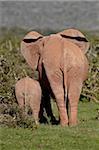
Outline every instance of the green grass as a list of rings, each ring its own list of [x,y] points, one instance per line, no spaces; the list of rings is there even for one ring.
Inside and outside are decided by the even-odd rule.
[[[1,138],[0,144],[1,142],[1,150],[99,150],[99,120],[95,118],[99,115],[98,114],[97,110],[99,109],[99,105],[92,102],[80,102],[79,107],[78,118],[79,116],[79,124],[75,127],[62,127],[59,125],[55,126],[49,125],[41,125],[36,129],[30,130],[32,129],[25,128],[27,129],[21,128],[15,128],[1,127],[0,132],[1,132],[0,136],[1,134],[0,140]]]

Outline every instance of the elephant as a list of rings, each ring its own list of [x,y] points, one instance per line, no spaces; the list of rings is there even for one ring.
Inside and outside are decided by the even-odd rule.
[[[63,126],[72,125],[76,125],[77,123],[77,116],[78,104],[81,91],[83,84],[83,83],[86,79],[88,74],[88,67],[89,69],[88,61],[84,53],[79,46],[69,40],[65,38],[64,38],[58,34],[52,34],[52,35],[40,38],[35,41],[33,36],[30,36],[30,39],[27,40],[28,35],[32,35],[29,32],[24,38],[22,42],[21,43],[21,52],[24,57],[31,68],[34,70],[40,67],[42,68],[41,64],[42,64],[44,69],[52,91],[54,94],[59,112],[60,120],[60,124]],[[69,116],[66,108],[66,103],[67,97],[69,101],[70,112]],[[34,33],[34,31],[31,32]]]
[[[27,76],[28,77],[25,77],[17,81],[17,83],[15,85],[15,92],[17,100],[18,103],[20,108],[22,111],[23,113],[24,111],[24,106],[25,108],[26,113],[25,111],[26,114],[27,112],[27,107],[30,106],[30,109],[31,107],[33,117],[36,124],[37,126],[39,123],[39,115],[41,100],[41,88],[39,82]]]
[[[50,92],[52,96],[52,89],[51,91],[50,85],[47,78],[44,68],[42,64],[42,56],[41,58],[39,57],[40,58],[39,61],[37,68],[37,69],[39,73],[39,79],[38,79],[40,83],[42,90],[42,95],[43,95],[42,97],[40,109],[40,122],[43,123],[47,123],[47,119],[43,116],[44,108],[46,112],[48,117],[49,117],[52,124],[58,124],[58,122],[55,118],[52,112],[51,104],[50,99]],[[37,51],[38,49],[38,47],[43,47],[43,37],[45,40],[44,36],[39,33],[35,31],[32,31],[27,34],[26,35],[23,40],[21,44],[21,52],[25,59],[28,64],[33,71],[35,70],[35,65],[36,67],[35,60],[36,58],[38,53]],[[31,43],[37,43],[37,45],[33,44],[31,46]],[[34,52],[33,50],[34,48]],[[37,53],[36,55],[36,51]]]
[[[80,47],[81,50],[86,54],[90,46],[90,44],[84,35],[78,30],[73,28],[68,28],[70,29],[67,29],[57,33],[59,35],[63,37],[64,39],[65,37],[67,41],[67,39],[74,43],[79,47]]]

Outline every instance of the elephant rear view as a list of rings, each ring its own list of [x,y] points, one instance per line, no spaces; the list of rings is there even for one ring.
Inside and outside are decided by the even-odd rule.
[[[30,106],[35,123],[38,124],[39,118],[40,105],[41,101],[41,88],[38,81],[35,80],[30,78],[31,77],[26,76],[28,77],[23,78],[18,81],[17,82],[15,86],[15,92],[16,96],[19,106],[22,110],[23,111],[24,111],[24,107],[27,108],[27,106]]]
[[[44,46],[43,55],[42,54],[43,60],[43,62],[50,85],[55,96],[57,105],[59,110],[60,117],[60,121],[61,125],[65,126],[66,125],[76,125],[77,123],[77,116],[78,104],[81,91],[83,84],[83,83],[86,79],[88,74],[88,67],[89,67],[87,59],[84,53],[83,52],[77,45],[70,41],[65,39],[58,35],[51,35],[48,39]],[[68,112],[66,109],[66,100],[68,96],[70,110],[70,114],[68,116]]]

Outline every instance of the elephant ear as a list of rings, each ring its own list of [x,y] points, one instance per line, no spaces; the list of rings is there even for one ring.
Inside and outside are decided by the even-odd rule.
[[[25,43],[32,43],[37,41],[41,38],[43,38],[43,36],[39,33],[35,31],[32,31],[27,34],[26,35],[23,40]]]
[[[28,64],[34,71],[35,68],[36,70],[38,57],[39,53],[38,55],[39,48],[39,44],[38,46],[39,39],[43,38],[43,36],[39,33],[35,31],[30,31],[32,32],[27,33],[21,42],[21,52],[23,56]]]
[[[71,29],[73,28],[62,31],[56,34],[63,36],[62,37],[67,39],[74,43],[78,46],[79,46],[81,50],[85,53],[87,53],[88,50],[90,45],[88,41],[84,35],[78,30],[76,29]]]

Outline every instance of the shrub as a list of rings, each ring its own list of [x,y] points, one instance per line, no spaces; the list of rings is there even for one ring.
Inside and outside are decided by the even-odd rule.
[[[83,97],[88,99],[86,100],[92,100],[98,103],[99,103],[99,91],[98,93],[99,89],[99,37],[97,36],[91,35],[89,34],[88,38],[89,36],[90,45],[91,43],[89,51],[88,50],[87,55],[89,62],[89,74],[88,78],[85,82],[82,92],[82,96],[85,96]]]

